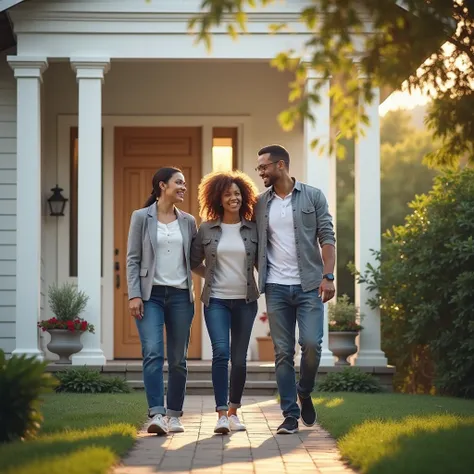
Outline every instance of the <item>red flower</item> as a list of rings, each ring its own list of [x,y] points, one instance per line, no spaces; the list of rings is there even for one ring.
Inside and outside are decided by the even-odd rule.
[[[82,331],[86,331],[87,327],[87,323],[86,321],[82,321],[81,325],[81,329]]]

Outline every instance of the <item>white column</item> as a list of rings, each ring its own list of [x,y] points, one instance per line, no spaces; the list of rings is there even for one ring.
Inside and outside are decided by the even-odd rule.
[[[14,71],[14,75],[17,80],[17,202],[16,261],[16,339],[13,354],[33,356],[43,360],[43,353],[38,347],[38,332],[37,323],[40,318],[41,264],[41,226],[42,204],[41,181],[41,95],[42,74],[48,64],[46,58],[23,58],[19,56],[8,56],[8,62]]]
[[[82,317],[95,326],[95,334],[86,333],[82,336],[83,350],[72,357],[72,363],[76,365],[103,365],[107,362],[101,347],[101,299],[101,272],[102,250],[101,246],[102,208],[102,87],[104,75],[108,70],[110,63],[109,59],[98,58],[92,59],[80,59],[71,59],[72,68],[76,73],[79,91],[78,164],[78,288],[86,293],[90,299]]]
[[[334,227],[336,222],[336,159],[327,148],[322,156],[319,152],[318,148],[312,149],[311,144],[315,139],[319,139],[319,145],[329,145],[331,129],[330,118],[330,100],[329,96],[330,82],[328,79],[319,90],[321,97],[321,103],[311,105],[311,113],[317,119],[313,124],[309,119],[305,119],[304,124],[306,176],[306,182],[310,185],[322,190],[328,201],[329,210],[333,218]],[[328,346],[328,303],[324,304],[324,331],[322,347],[321,366],[334,366],[334,357]],[[317,78],[314,76],[312,71],[308,71],[308,77],[306,85],[307,90],[312,91],[314,87],[314,83]]]
[[[370,125],[364,129],[364,136],[359,137],[355,143],[355,261],[356,267],[362,274],[366,270],[367,264],[378,265],[371,250],[379,251],[381,247],[381,215],[380,170],[380,133],[379,110],[380,97],[379,89],[375,87],[373,101],[368,105],[361,96],[361,102],[370,121]],[[362,366],[387,366],[387,360],[381,349],[380,320],[380,311],[369,306],[368,301],[372,295],[365,284],[359,284],[355,283],[355,302],[365,316],[362,322],[363,329],[358,338],[358,352],[355,359],[355,365]]]

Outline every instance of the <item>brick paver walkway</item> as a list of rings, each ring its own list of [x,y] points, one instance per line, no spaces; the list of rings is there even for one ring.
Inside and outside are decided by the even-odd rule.
[[[188,473],[200,473],[204,474],[219,473],[227,474],[266,473],[276,474],[283,473],[294,474],[303,472],[323,474],[338,474],[355,472],[342,462],[334,440],[320,427],[307,428],[300,424],[300,432],[296,435],[276,435],[276,429],[282,420],[280,409],[275,399],[264,397],[245,397],[240,415],[247,428],[247,432],[234,432],[229,435],[214,435],[213,430],[218,417],[214,412],[214,399],[210,396],[187,396],[185,403],[185,414],[182,419],[186,432],[162,437],[150,435],[145,430],[141,432],[135,446],[120,466],[115,469],[114,474],[155,474],[159,472]]]

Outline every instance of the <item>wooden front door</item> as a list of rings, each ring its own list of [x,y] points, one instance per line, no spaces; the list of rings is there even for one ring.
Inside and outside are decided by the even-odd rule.
[[[126,275],[126,264],[127,242],[131,214],[134,210],[142,207],[152,190],[152,177],[159,168],[165,166],[173,166],[182,169],[187,183],[187,191],[184,202],[180,205],[180,209],[193,215],[197,218],[198,214],[197,187],[201,178],[201,129],[186,127],[175,128],[167,127],[129,127],[125,128],[117,127],[115,131],[114,209],[115,228],[114,283],[115,289],[114,308],[114,358],[141,358],[141,347],[135,321],[129,314]],[[194,275],[194,282],[196,298],[195,315],[192,327],[188,357],[196,359],[201,358],[201,329],[200,278]]]

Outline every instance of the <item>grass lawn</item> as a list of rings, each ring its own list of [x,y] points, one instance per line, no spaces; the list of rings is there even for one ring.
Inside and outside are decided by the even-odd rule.
[[[119,457],[132,447],[136,436],[137,428],[146,420],[146,403],[145,396],[142,392],[129,394],[52,394],[45,396],[42,411],[45,419],[40,435],[36,440],[16,443],[0,446],[0,474],[99,474],[106,473]]]
[[[440,397],[393,394],[342,394],[320,395],[314,397],[321,425],[336,438],[342,455],[356,468],[362,473],[377,474],[425,474],[451,473],[461,474],[474,472],[474,401]]]

